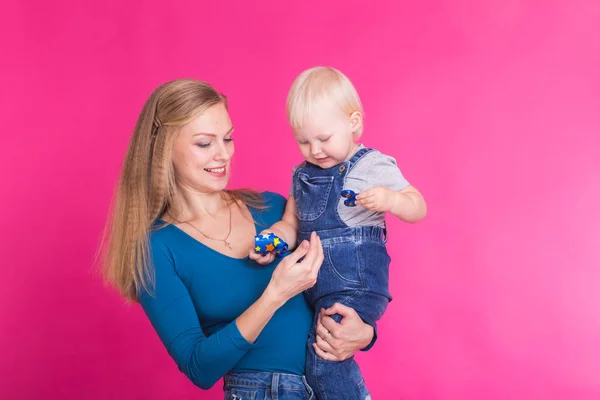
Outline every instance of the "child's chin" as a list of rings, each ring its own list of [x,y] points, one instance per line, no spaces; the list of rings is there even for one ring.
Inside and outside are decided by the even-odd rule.
[[[324,169],[333,167],[339,163],[337,160],[331,158],[327,158],[326,160],[318,162],[317,166],[318,165],[322,168]]]

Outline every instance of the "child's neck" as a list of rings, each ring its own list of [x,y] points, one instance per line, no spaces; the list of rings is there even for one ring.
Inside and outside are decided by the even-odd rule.
[[[343,161],[347,161],[349,160],[355,155],[359,148],[361,144],[355,142],[353,147],[346,159]]]

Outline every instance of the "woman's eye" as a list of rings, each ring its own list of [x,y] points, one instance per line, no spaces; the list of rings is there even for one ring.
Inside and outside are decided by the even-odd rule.
[[[233,137],[228,137],[230,138],[226,138],[222,139],[224,140],[224,142],[228,143],[233,141]]]
[[[197,143],[196,145],[199,147],[204,148],[208,148],[206,147],[210,146],[210,142],[208,143]]]

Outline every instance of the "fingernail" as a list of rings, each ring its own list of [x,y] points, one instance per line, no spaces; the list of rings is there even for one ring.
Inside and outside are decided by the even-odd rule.
[[[307,248],[309,244],[305,239],[302,243],[302,247],[305,248]]]

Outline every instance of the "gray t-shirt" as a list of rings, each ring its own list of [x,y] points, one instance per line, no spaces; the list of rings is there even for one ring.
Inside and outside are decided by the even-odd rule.
[[[381,186],[386,187],[395,191],[401,190],[409,186],[409,182],[406,180],[398,167],[395,159],[376,150],[373,150],[361,158],[353,167],[346,177],[343,189],[350,189],[357,193],[375,187]],[[385,226],[385,213],[372,211],[366,209],[358,205],[355,207],[348,207],[343,204],[345,199],[340,196],[338,204],[338,212],[342,220],[350,227],[359,226]],[[293,197],[293,184],[289,194]],[[365,147],[361,143],[358,150]]]

